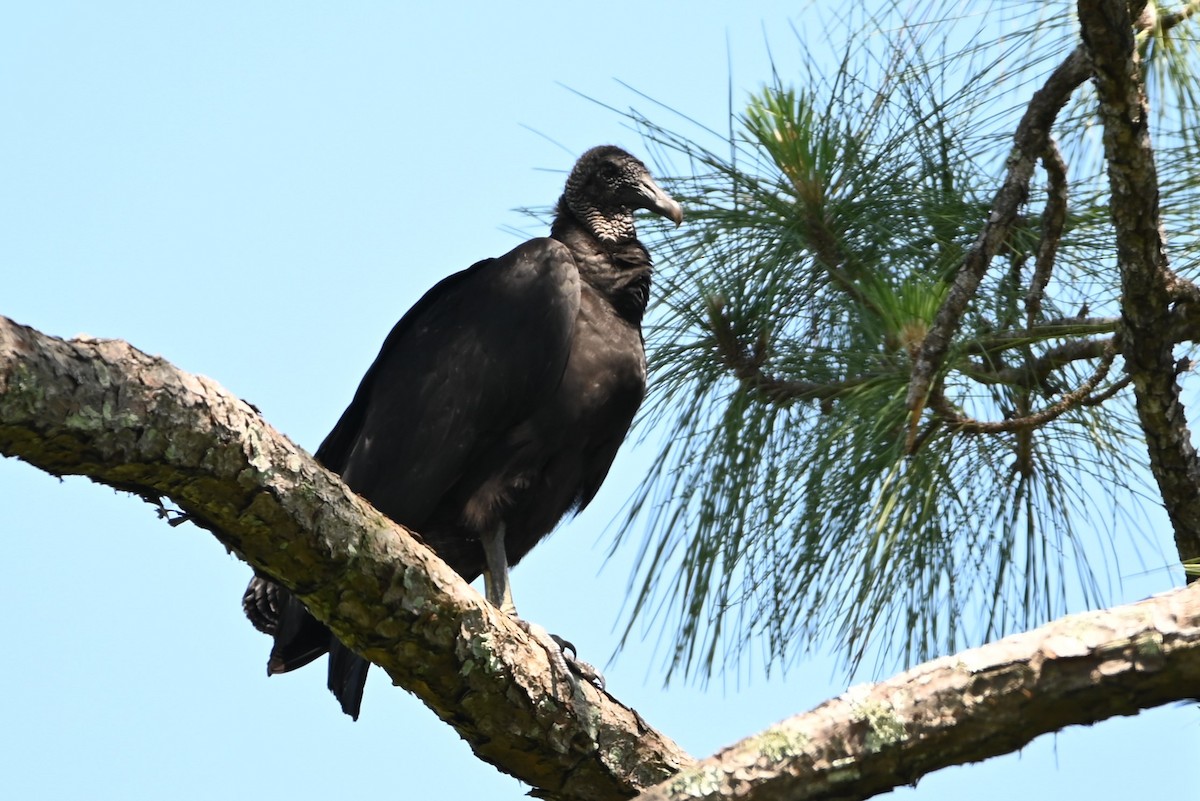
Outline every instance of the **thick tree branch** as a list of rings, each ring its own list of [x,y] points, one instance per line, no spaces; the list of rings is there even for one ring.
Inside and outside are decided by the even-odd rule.
[[[1081,0],[1078,7],[1084,42],[1091,55],[1104,130],[1104,145],[1112,195],[1112,215],[1116,232],[1118,263],[1121,272],[1123,329],[1120,342],[1127,369],[1135,388],[1139,418],[1146,437],[1152,469],[1174,528],[1176,544],[1181,561],[1200,556],[1200,464],[1193,446],[1176,376],[1170,327],[1173,277],[1169,269],[1160,216],[1158,181],[1148,125],[1148,108],[1135,50],[1134,29],[1127,0]]]
[[[254,410],[206,378],[190,375],[116,340],[59,340],[0,317],[0,450],[56,475],[77,474],[154,500],[165,495],[251,565],[286,584],[347,643],[388,672],[393,681],[417,695],[468,742],[479,757],[556,798],[621,799],[666,778],[691,761],[683,751],[610,696],[582,682],[574,691],[553,671],[545,653],[509,617],[495,609],[412,535],[373,509],[312,458],[264,422]]]
[[[758,801],[860,800],[912,782],[934,770],[1014,751],[1039,735],[1077,724],[1087,724],[1187,697],[1200,697],[1200,585],[1140,602],[1106,611],[1070,616],[1030,632],[918,666],[886,682],[854,688],[807,713],[789,719],[724,750],[637,797],[639,801],[743,798]]]
[[[1020,206],[1025,200],[1035,164],[1046,151],[1053,122],[1074,91],[1091,74],[1088,53],[1080,46],[1068,56],[1033,96],[1017,128],[1004,182],[994,198],[988,220],[966,256],[915,358],[906,401],[910,417],[909,449],[913,448],[920,421],[920,416],[955,332],[993,257],[1005,241]]]
[[[1116,610],[1064,619],[1034,632],[934,662],[874,687],[860,688],[732,748],[700,765],[606,694],[584,684],[571,693],[553,672],[543,651],[410,534],[378,513],[256,414],[208,379],[187,374],[120,341],[55,339],[0,317],[0,450],[55,474],[77,474],[154,499],[165,495],[251,564],[291,587],[342,637],[419,697],[462,735],[481,758],[535,785],[546,798],[619,799],[660,782],[646,798],[711,797],[720,790],[746,789],[748,798],[863,798],[947,765],[1010,751],[1043,732],[1200,694],[1200,587]]]

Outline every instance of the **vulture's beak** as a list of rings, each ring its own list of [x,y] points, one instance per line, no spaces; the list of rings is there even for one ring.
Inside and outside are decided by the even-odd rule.
[[[681,205],[677,202],[652,180],[647,176],[635,187],[638,196],[637,205],[673,221],[677,228],[682,222],[683,212]]]

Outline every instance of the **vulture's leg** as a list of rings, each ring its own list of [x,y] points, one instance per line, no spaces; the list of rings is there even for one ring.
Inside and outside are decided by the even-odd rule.
[[[518,617],[512,597],[504,539],[505,526],[501,522],[495,531],[488,531],[480,536],[484,551],[486,567],[483,572],[485,595],[489,602],[513,618]]]
[[[489,530],[481,535],[481,542],[484,550],[486,567],[483,572],[485,595],[489,602],[511,617],[534,639],[540,643],[547,652],[553,669],[574,684],[576,674],[601,689],[605,686],[603,676],[591,665],[576,658],[574,646],[566,640],[550,634],[541,626],[522,619],[518,616],[512,597],[504,539],[505,527],[501,522],[495,530]]]

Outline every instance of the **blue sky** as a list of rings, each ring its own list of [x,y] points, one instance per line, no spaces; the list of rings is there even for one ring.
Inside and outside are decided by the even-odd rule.
[[[508,10],[497,4],[303,3],[38,3],[7,4],[0,23],[0,313],[53,334],[116,337],[215,380],[257,405],[272,424],[311,451],[337,418],[394,321],[436,280],[541,230],[515,208],[553,204],[576,154],[607,141],[644,155],[647,148],[619,115],[579,96],[656,111],[624,84],[721,130],[731,81],[736,100],[770,77],[767,46],[785,79],[808,61],[791,28],[816,36],[836,13],[786,2],[525,3]],[[141,502],[76,478],[59,481],[11,459],[0,461],[0,537],[5,547],[0,597],[8,631],[0,667],[0,771],[8,797],[162,799],[353,796],[394,792],[407,797],[517,799],[528,789],[475,759],[447,726],[375,671],[357,725],[341,715],[317,668],[267,680],[268,640],[244,622],[238,600],[250,571],[197,527],[168,528]],[[1185,771],[1200,750],[1200,713],[1186,704],[1041,739],[1020,755],[935,775],[898,795],[919,799],[1039,797],[1189,797]],[[535,551],[513,574],[517,605],[525,616],[574,640],[584,657],[603,663],[615,648],[633,549],[605,564],[606,528],[645,471],[650,449],[626,448],[593,506]],[[754,672],[663,689],[654,633],[607,667],[610,690],[699,757],[844,690],[846,678],[823,656],[769,680]],[[1159,571],[1128,577],[1117,601],[1170,588],[1169,576]],[[1160,515],[1147,533],[1165,549],[1170,531]]]

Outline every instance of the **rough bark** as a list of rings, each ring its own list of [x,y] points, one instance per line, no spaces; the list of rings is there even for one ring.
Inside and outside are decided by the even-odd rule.
[[[121,341],[84,339],[63,342],[0,317],[0,450],[56,475],[79,474],[152,500],[165,495],[245,561],[287,585],[344,640],[422,700],[465,739],[479,757],[556,798],[620,800],[668,777],[692,760],[677,745],[647,726],[637,713],[582,681],[575,688],[553,671],[545,651],[410,534],[352,493],[340,480],[260,418],[256,411],[207,378],[190,375]]]
[[[1040,733],[1200,694],[1200,587],[1113,611],[1069,618],[1025,635],[924,665],[886,683],[860,688],[718,754],[700,766],[634,712],[586,683],[573,690],[555,674],[544,651],[505,615],[493,608],[408,532],[381,515],[256,414],[209,379],[189,375],[118,340],[59,340],[0,317],[0,454],[16,456],[52,474],[81,474],[152,500],[167,497],[247,562],[292,587],[337,634],[422,700],[467,740],[479,757],[536,787],[545,798],[620,799],[654,786],[645,798],[716,797],[718,792],[745,792],[745,798],[864,798],[944,766],[1011,751]]]
[[[1036,630],[925,664],[880,684],[855,687],[809,712],[787,720],[714,755],[639,796],[637,801],[681,801],[695,799],[751,798],[757,801],[835,799],[864,799],[916,780],[931,771],[1017,750],[1038,735],[1072,724],[1085,724],[1187,696],[1200,697],[1200,586],[1111,610],[1070,616]]]
[[[1127,0],[1082,0],[1078,6],[1084,44],[1090,53],[1104,131],[1104,145],[1112,195],[1111,210],[1115,229],[1123,299],[1120,347],[1135,388],[1137,409],[1148,447],[1150,464],[1173,526],[1180,560],[1200,558],[1200,463],[1194,450],[1176,375],[1171,326],[1166,323],[1172,317],[1172,283],[1178,280],[1170,273],[1161,223],[1157,174],[1150,137],[1148,107],[1135,48],[1134,27]]]

